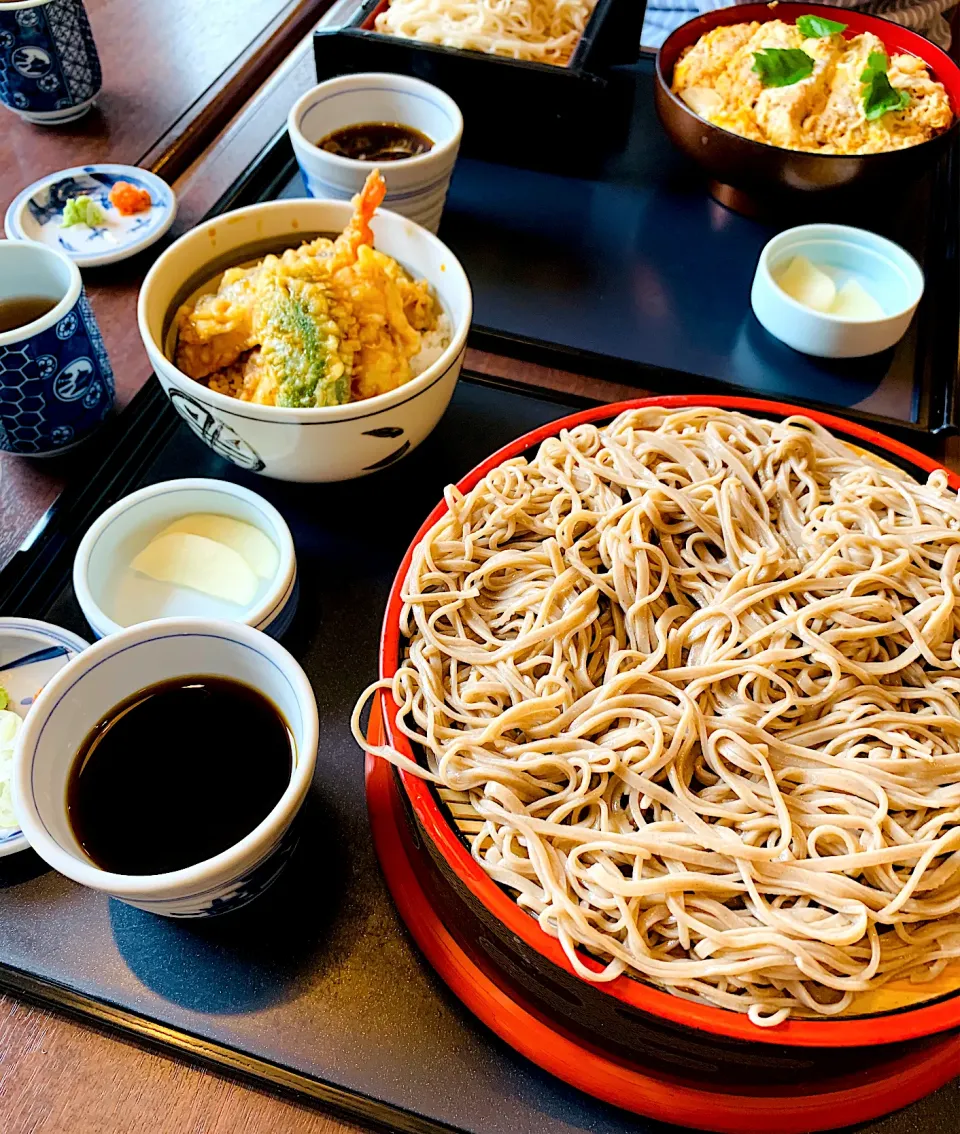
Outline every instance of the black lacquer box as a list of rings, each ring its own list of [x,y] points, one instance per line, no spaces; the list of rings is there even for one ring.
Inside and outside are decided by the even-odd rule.
[[[568,65],[556,65],[425,43],[377,32],[375,18],[388,7],[388,0],[365,0],[344,26],[317,29],[313,38],[318,81],[345,74],[372,71],[397,73],[417,77],[442,89],[458,103],[465,121],[462,154],[510,162],[531,168],[569,170],[597,160],[624,138],[631,109],[607,74],[612,66],[637,62],[646,0],[599,0]]]

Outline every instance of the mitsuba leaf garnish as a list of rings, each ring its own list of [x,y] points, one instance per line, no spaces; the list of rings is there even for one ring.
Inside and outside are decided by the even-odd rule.
[[[796,25],[805,38],[822,38],[841,33],[848,28],[846,24],[821,17],[812,15],[804,15],[797,18]]]
[[[752,70],[758,74],[764,87],[783,87],[792,85],[810,75],[814,69],[814,59],[800,49],[788,48],[767,48],[754,53],[754,64]]]
[[[905,91],[896,89],[891,85],[887,72],[889,60],[885,52],[872,52],[868,57],[867,65],[861,76],[861,81],[864,85],[862,97],[865,117],[870,121],[876,120],[888,112],[904,109],[910,102],[910,95]]]
[[[868,76],[874,72],[886,72],[889,65],[889,58],[885,52],[871,52],[868,57],[865,71],[861,74],[861,81],[867,81]]]

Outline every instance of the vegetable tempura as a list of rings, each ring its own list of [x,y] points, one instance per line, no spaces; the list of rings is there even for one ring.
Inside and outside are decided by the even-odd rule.
[[[322,237],[281,254],[266,256],[253,267],[226,270],[215,293],[204,295],[179,310],[176,364],[189,377],[206,382],[211,389],[245,401],[295,408],[333,406],[387,392],[405,383],[431,363],[450,337],[449,325],[426,281],[414,281],[394,259],[375,249],[370,222],[387,189],[379,171],[374,171],[354,201],[354,217],[335,241]]]

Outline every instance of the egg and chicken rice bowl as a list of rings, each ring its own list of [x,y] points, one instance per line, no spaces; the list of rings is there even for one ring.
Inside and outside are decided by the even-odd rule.
[[[845,24],[808,15],[791,24],[778,20],[720,26],[706,33],[681,56],[674,69],[672,89],[701,118],[746,138],[788,149],[831,155],[871,154],[910,147],[932,139],[951,124],[954,114],[944,86],[933,78],[924,60],[907,53],[888,55],[882,41],[869,31],[844,39]]]
[[[354,203],[353,217],[335,241],[323,236],[249,265],[225,271],[216,290],[186,303],[177,311],[175,363],[184,374],[215,391],[247,402],[299,409],[340,405],[386,393],[408,382],[438,359],[451,340],[451,324],[427,281],[412,279],[398,262],[375,248],[370,221],[387,190],[379,171],[372,172]]]

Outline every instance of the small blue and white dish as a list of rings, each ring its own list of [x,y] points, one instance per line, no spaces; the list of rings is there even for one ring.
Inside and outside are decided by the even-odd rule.
[[[168,231],[177,215],[176,197],[168,185],[150,171],[113,163],[70,168],[41,178],[20,192],[6,211],[4,226],[7,237],[12,240],[33,241],[65,252],[80,268],[105,266],[130,257],[152,245]],[[125,217],[110,203],[109,193],[119,180],[149,192],[153,204],[149,210]],[[78,224],[63,228],[63,214],[68,200],[82,196],[90,197],[103,209],[107,220],[101,225]]]
[[[11,617],[0,619],[0,686],[8,696],[6,708],[25,719],[41,689],[70,661],[88,646],[87,642],[67,630],[33,619]],[[30,843],[19,828],[0,827],[0,858],[26,849]]]
[[[0,333],[0,450],[24,456],[40,457],[58,454],[83,441],[98,428],[114,404],[114,379],[103,340],[83,288],[79,269],[65,254],[52,248],[25,242],[0,241],[0,301],[38,297],[51,303],[49,311],[30,322]]]
[[[0,102],[25,120],[38,125],[58,125],[78,119],[92,107],[102,84],[101,66],[83,0],[11,0],[0,4]]]

